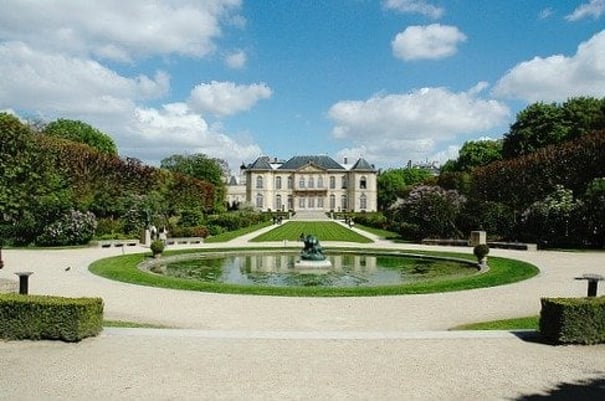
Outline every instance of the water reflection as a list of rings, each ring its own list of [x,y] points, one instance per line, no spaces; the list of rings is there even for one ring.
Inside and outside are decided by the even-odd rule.
[[[411,257],[388,255],[365,255],[350,253],[334,253],[326,255],[332,266],[327,268],[297,269],[294,263],[301,257],[296,252],[257,252],[253,253],[223,254],[198,254],[188,255],[162,265],[149,268],[152,272],[169,276],[209,282],[219,282],[246,285],[348,287],[389,285],[475,274],[477,270],[465,263],[440,260],[430,260]]]

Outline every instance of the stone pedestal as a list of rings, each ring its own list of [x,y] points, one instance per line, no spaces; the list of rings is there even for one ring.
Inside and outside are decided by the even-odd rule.
[[[143,235],[144,236],[140,239],[142,240],[142,245],[147,245],[148,247],[151,243],[151,233],[149,229],[145,229]]]
[[[469,245],[469,246],[474,247],[481,244],[486,244],[486,232],[484,231],[472,231],[470,236]]]

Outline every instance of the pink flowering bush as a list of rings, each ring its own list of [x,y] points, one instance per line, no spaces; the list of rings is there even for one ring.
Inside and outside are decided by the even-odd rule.
[[[90,212],[81,212],[76,210],[72,210],[62,216],[56,221],[45,227],[42,233],[36,240],[36,245],[49,246],[81,245],[88,243],[92,238],[95,232],[97,225],[96,216]]]

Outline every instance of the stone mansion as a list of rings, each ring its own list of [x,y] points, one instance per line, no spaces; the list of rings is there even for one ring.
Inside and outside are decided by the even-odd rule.
[[[227,186],[227,200],[229,207],[245,202],[262,211],[335,211],[377,211],[377,196],[376,169],[364,159],[360,158],[350,165],[346,157],[342,165],[327,155],[311,155],[309,156],[295,156],[286,161],[261,156],[250,164],[241,166],[239,183],[233,176]]]

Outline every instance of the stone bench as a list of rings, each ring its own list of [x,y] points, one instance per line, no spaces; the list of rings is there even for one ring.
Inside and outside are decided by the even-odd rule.
[[[537,244],[531,243],[509,242],[489,242],[488,240],[487,245],[491,248],[505,249],[518,250],[533,251],[537,251]]]
[[[119,247],[127,247],[125,246],[132,247],[137,246],[141,243],[140,242],[139,240],[133,240],[106,240],[98,241],[99,248],[100,247],[104,248]]]
[[[165,242],[167,244],[165,245],[197,244],[202,244],[203,242],[203,238],[201,237],[177,237],[173,238],[167,238]]]
[[[428,238],[421,240],[422,244],[427,245],[437,245],[458,246],[468,246],[468,240],[462,239],[432,239]]]

